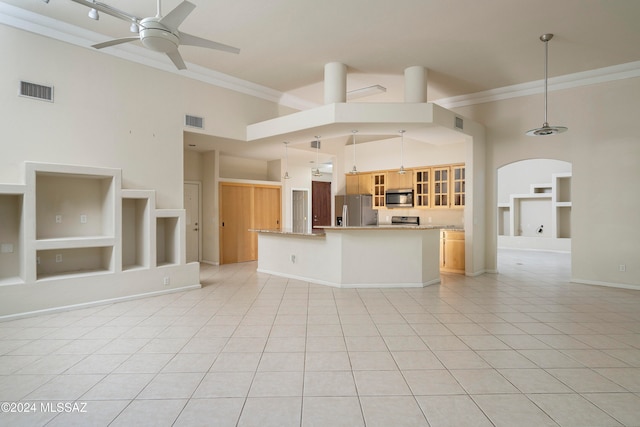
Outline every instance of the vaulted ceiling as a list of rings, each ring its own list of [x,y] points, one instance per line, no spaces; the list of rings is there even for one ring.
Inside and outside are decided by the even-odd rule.
[[[347,65],[349,73],[348,90],[378,84],[388,88],[383,100],[402,101],[402,71],[409,66],[420,65],[429,69],[429,101],[537,80],[543,77],[543,45],[538,38],[542,33],[556,33],[549,47],[549,77],[564,75],[640,60],[640,0],[355,0],[191,0],[197,7],[181,25],[179,30],[240,48],[240,55],[186,46],[179,48],[186,62],[202,66],[285,93],[290,93],[316,103],[322,103],[323,64],[336,61]],[[128,23],[102,13],[98,22],[87,17],[88,8],[68,0],[1,0],[7,3],[103,34],[105,39],[131,36]],[[155,16],[156,0],[102,0],[107,4],[140,17]],[[162,0],[162,12],[167,15],[181,0]]]

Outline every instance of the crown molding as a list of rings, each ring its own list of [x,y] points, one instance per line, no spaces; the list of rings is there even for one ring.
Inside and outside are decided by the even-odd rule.
[[[608,67],[560,76],[547,79],[549,92],[631,78],[640,77],[640,60]],[[531,95],[544,92],[544,79],[535,81],[503,87],[480,92],[440,99],[433,102],[445,108],[455,108]]]
[[[188,69],[180,71],[154,52],[131,43],[108,48],[100,52],[174,74],[262,99],[297,110],[305,110],[318,107],[316,103],[194,64],[187,63]],[[104,35],[0,2],[0,23],[40,35],[92,50],[91,45],[104,40]],[[548,79],[548,92],[636,77],[640,77],[640,61],[636,61],[598,69],[555,77]],[[455,108],[543,93],[544,89],[544,79],[530,82],[493,89],[485,91],[435,100],[433,102],[445,108]]]
[[[144,65],[174,74],[263,99],[273,102],[282,104],[283,99],[294,108],[304,105],[307,101],[290,96],[285,97],[283,93],[273,89],[250,82],[191,63],[187,63],[188,70],[178,70],[168,61],[156,53],[142,47],[131,44],[125,44],[102,50],[102,53]],[[104,40],[104,35],[16,7],[0,2],[0,23],[43,36],[96,51],[90,46]]]

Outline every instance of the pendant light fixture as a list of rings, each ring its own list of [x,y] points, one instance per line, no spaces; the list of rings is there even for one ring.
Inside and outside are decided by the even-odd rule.
[[[285,173],[283,177],[285,179],[290,179],[290,177],[288,173],[288,146],[289,142],[285,141],[283,142],[285,145]]]
[[[402,175],[406,173],[406,170],[404,169],[403,162],[403,152],[404,140],[404,136],[405,130],[400,130],[401,140],[401,166],[399,170],[398,169],[398,174],[400,174]]]
[[[548,76],[548,42],[553,38],[553,34],[544,34],[540,36],[540,40],[545,43],[545,65],[544,88],[544,122],[542,127],[530,130],[526,132],[526,136],[544,136],[553,135],[567,131],[568,127],[558,126],[549,126],[547,118]]]
[[[319,154],[320,140],[320,136],[316,136],[316,142],[315,140],[316,150],[316,167],[313,171],[313,176],[322,176],[322,174],[319,169]]]
[[[352,130],[352,134],[353,156],[353,168],[350,173],[353,174],[357,174],[358,172],[356,166],[356,145],[355,136],[358,131],[356,130]]]

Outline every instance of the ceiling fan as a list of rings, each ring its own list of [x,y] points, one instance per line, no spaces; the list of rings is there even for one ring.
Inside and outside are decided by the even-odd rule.
[[[90,16],[97,20],[97,11],[107,14],[131,23],[134,30],[138,30],[140,35],[116,39],[91,46],[98,49],[134,41],[140,40],[145,47],[155,51],[165,53],[180,71],[187,68],[178,50],[179,45],[188,45],[224,51],[237,54],[241,51],[237,48],[178,31],[178,27],[195,8],[194,4],[188,1],[183,1],[165,16],[161,15],[161,0],[157,0],[157,16],[143,18],[135,16],[103,3],[93,0],[71,0],[90,8]]]

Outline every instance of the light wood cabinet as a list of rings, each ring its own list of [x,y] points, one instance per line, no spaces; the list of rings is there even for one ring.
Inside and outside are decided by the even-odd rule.
[[[452,165],[451,168],[451,207],[461,207],[465,206],[465,188],[466,184],[465,179],[465,165]]]
[[[446,272],[461,273],[465,273],[465,238],[464,231],[456,230],[442,230],[441,233],[440,260],[440,270]]]
[[[386,189],[409,189],[413,188],[414,176],[413,170],[405,170],[405,173],[403,174],[398,173],[398,170],[387,171],[387,177],[388,181]]]
[[[432,204],[433,208],[449,208],[449,184],[450,168],[446,166],[444,167],[436,167],[432,168],[433,177],[432,184],[432,195],[433,199]]]
[[[441,209],[458,208],[464,208],[466,200],[466,177],[464,164],[454,164],[452,165],[445,165],[407,169],[405,174],[399,174],[397,170],[389,170],[366,173],[350,174],[345,174],[346,188],[346,194],[373,194],[373,208],[380,208],[385,206],[385,191],[392,189],[414,189],[414,207],[419,208],[437,208]]]
[[[385,192],[387,188],[387,172],[378,172],[376,173],[372,173],[372,179],[373,201],[373,207],[376,208],[385,207]]]
[[[432,196],[431,207],[436,208],[460,208],[465,206],[465,192],[466,188],[465,173],[465,165],[451,165],[449,166],[440,166],[431,168],[432,174]]]
[[[372,173],[359,173],[357,174],[345,174],[346,182],[346,194],[373,194],[372,187]]]
[[[415,207],[430,207],[431,205],[430,197],[431,191],[431,168],[426,168],[424,169],[419,169],[414,171],[415,177],[415,183],[414,187],[415,197]]]

